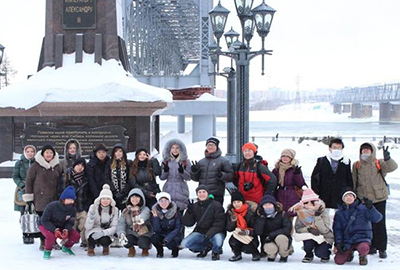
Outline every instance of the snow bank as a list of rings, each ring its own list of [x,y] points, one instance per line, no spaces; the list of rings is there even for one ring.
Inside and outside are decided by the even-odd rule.
[[[172,102],[172,95],[168,90],[151,86],[139,82],[130,74],[125,71],[120,63],[113,59],[107,60],[102,59],[102,65],[94,64],[94,55],[84,54],[83,63],[75,64],[75,54],[64,55],[63,67],[56,69],[53,67],[48,67],[43,69],[28,80],[22,83],[10,86],[0,91],[0,108],[11,107],[29,109],[43,102],[114,102],[125,101],[148,102],[163,101]]]

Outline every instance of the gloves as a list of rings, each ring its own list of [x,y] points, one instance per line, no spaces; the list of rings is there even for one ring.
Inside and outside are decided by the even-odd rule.
[[[191,169],[192,173],[197,173],[199,169],[198,164],[198,162],[196,161],[192,162],[194,161],[190,162],[192,163]]]
[[[169,167],[167,162],[162,162],[164,172],[169,172]]]
[[[294,174],[300,174],[301,172],[301,166],[299,167],[300,166],[296,166],[294,172]]]
[[[98,232],[96,232],[91,235],[94,240],[97,240],[103,237],[104,236],[104,232],[102,231]]]
[[[318,229],[312,228],[308,228],[307,231],[312,234],[316,236],[320,235],[320,233]]]
[[[323,212],[323,210],[324,210],[322,205],[315,211],[314,215],[316,216],[320,216]]]
[[[184,171],[183,164],[181,162],[177,164],[179,165],[178,172],[182,174],[184,173]]]
[[[218,167],[216,177],[219,178],[219,179],[223,177],[223,175],[220,167],[219,169]]]
[[[56,238],[61,239],[62,239],[62,234],[59,228],[56,228],[54,232],[55,238],[58,239]]]
[[[373,202],[367,198],[365,196],[363,199],[364,203],[364,205],[365,205],[367,209],[371,210],[373,207]]]
[[[345,253],[347,249],[343,243],[338,243],[337,242],[336,247],[339,253]]]
[[[265,243],[269,243],[273,241],[273,239],[268,235],[265,239]]]
[[[190,214],[192,214],[194,209],[194,202],[193,200],[189,200],[189,202],[187,208],[187,212]]]
[[[119,241],[123,246],[127,245],[128,241],[127,237],[126,237],[125,233],[121,233],[119,237]]]
[[[250,233],[250,231],[248,230],[241,229],[238,233],[238,234],[243,236],[251,234]]]
[[[67,229],[63,229],[62,233],[61,234],[62,239],[61,237],[61,239],[66,240],[68,237],[68,230]]]
[[[385,147],[383,147],[383,153],[384,161],[386,161],[390,159],[390,152],[388,150],[389,146]]]

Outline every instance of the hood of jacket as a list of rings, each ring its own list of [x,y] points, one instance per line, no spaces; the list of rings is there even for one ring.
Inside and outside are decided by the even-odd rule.
[[[110,154],[111,159],[111,163],[113,162],[115,158],[114,156],[115,152],[118,148],[122,149],[123,153],[123,156],[128,167],[128,163],[127,154],[125,148],[123,144],[116,144],[113,148],[111,152],[111,156]]]
[[[144,194],[141,189],[137,188],[135,188],[131,190],[128,195],[127,201],[127,205],[131,205],[131,201],[130,200],[131,196],[136,195],[140,196],[142,198],[143,204],[141,207],[141,209],[146,206],[146,199],[144,195]]]
[[[171,202],[169,208],[167,208],[167,212],[164,214],[163,215],[162,210],[158,203],[154,204],[152,208],[152,210],[155,210],[157,214],[157,215],[161,220],[165,218],[168,219],[170,219],[174,217],[177,211],[177,206],[175,202]]]
[[[171,139],[165,144],[162,155],[163,156],[163,160],[167,161],[171,161],[171,151],[172,145],[178,145],[180,150],[180,160],[185,160],[188,158],[187,153],[186,147],[184,143],[181,140],[177,139]]]
[[[82,153],[81,146],[78,140],[74,139],[69,139],[64,146],[64,159],[68,159],[68,150],[67,148],[68,144],[73,143],[75,143],[77,147],[76,152],[76,158],[78,158],[82,156]]]
[[[57,152],[56,153],[52,160],[49,162],[46,161],[42,155],[42,150],[40,150],[35,156],[35,161],[42,167],[48,170],[53,168],[57,165],[59,164],[59,156]]]
[[[361,157],[361,147],[360,145],[359,152],[359,158],[360,162],[365,163],[369,163],[373,162],[374,164],[376,157],[376,150],[377,150],[374,144],[369,142],[365,142],[367,143],[364,143],[361,145],[366,144],[367,144],[371,146],[372,150],[371,156],[369,157],[367,161],[362,160]]]

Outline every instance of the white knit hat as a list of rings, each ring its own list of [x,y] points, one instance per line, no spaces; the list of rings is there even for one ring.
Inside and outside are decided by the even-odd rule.
[[[344,201],[345,196],[349,194],[353,195],[355,199],[356,197],[357,199],[357,195],[351,190],[347,190],[349,191],[344,192],[342,196],[342,201]]]
[[[165,192],[161,192],[157,194],[156,193],[156,198],[158,202],[161,198],[167,198],[171,203],[171,197],[169,193]]]
[[[100,199],[103,198],[108,198],[113,199],[113,195],[110,189],[110,186],[108,184],[104,184],[102,188],[103,188],[101,192],[100,193],[99,197]]]

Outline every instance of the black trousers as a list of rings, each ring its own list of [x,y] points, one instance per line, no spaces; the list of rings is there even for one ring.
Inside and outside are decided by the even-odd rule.
[[[156,247],[162,247],[162,242],[164,239],[166,237],[160,234],[153,234],[151,238],[151,240],[152,244]],[[179,243],[178,244],[175,240],[171,240],[166,246],[167,248],[171,250],[177,247],[178,247]]]
[[[242,252],[249,254],[258,254],[259,252],[257,248],[259,244],[258,241],[257,237],[254,237],[252,241],[248,244],[245,244],[236,239],[235,237],[231,236],[229,240],[229,244],[234,254],[238,254]]]
[[[382,215],[383,216],[380,222],[376,223],[372,223],[372,227],[373,237],[371,245],[371,248],[375,248],[378,250],[382,251],[387,249],[387,242],[388,240],[386,226],[386,200],[384,201],[373,204],[375,207]]]
[[[91,234],[88,239],[88,247],[94,249],[97,243],[104,247],[109,247],[112,242],[111,238],[108,236],[104,236],[96,240],[95,241],[92,237],[93,234]]]
[[[151,247],[151,241],[150,237],[146,236],[141,236],[137,237],[131,234],[127,234],[126,236],[128,240],[128,244],[124,246],[127,248],[129,248],[133,246],[137,246],[142,249],[150,249]]]
[[[313,250],[317,257],[322,258],[329,257],[331,253],[330,249],[331,247],[331,245],[326,242],[319,244],[315,241],[310,239],[311,240],[304,240],[303,243],[304,247],[304,251],[305,251],[307,256],[311,257],[313,254]]]

